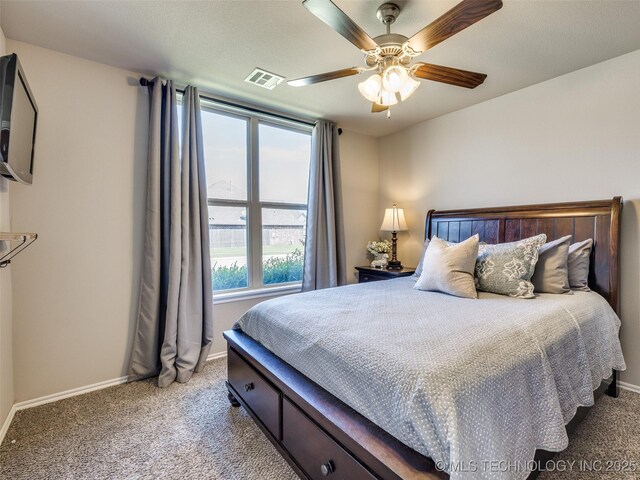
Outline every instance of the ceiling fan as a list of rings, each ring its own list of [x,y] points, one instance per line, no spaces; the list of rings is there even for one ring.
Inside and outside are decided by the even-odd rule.
[[[413,59],[424,52],[503,7],[501,0],[464,0],[453,8],[425,27],[410,38],[391,32],[391,26],[400,14],[400,7],[393,3],[383,3],[377,10],[377,17],[386,27],[386,34],[372,38],[338,7],[330,0],[304,0],[303,4],[309,11],[344,37],[361,50],[365,55],[366,67],[353,67],[287,81],[290,86],[299,87],[350,76],[366,72],[374,72],[372,76],[358,85],[359,92],[368,100],[372,102],[372,113],[387,111],[390,116],[389,108],[408,98],[420,84],[416,79],[425,79],[467,88],[474,88],[483,83],[487,75],[453,68],[420,62],[410,65]]]

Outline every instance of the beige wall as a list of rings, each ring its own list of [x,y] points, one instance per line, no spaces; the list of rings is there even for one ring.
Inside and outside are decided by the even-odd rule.
[[[19,54],[40,109],[34,180],[31,187],[17,186],[11,189],[14,228],[39,232],[40,238],[13,266],[15,393],[17,402],[124,376],[126,372],[135,319],[142,238],[146,151],[147,95],[135,83],[139,75],[26,44],[9,40],[8,47]],[[368,204],[377,206],[378,168],[377,139],[346,132],[341,138],[345,210],[360,209],[361,213],[348,216],[346,236],[348,260],[352,266],[363,261],[363,239],[372,233]],[[225,351],[221,332],[231,327],[238,316],[261,299],[214,305],[215,335],[213,353]]]
[[[378,208],[379,169],[378,164],[378,139],[348,131],[344,131],[340,138],[341,164],[343,191],[343,199],[345,230],[345,242],[347,265],[347,279],[349,283],[357,283],[354,267],[367,264],[371,261],[367,256],[366,246],[367,242],[378,238],[380,222]]]
[[[640,258],[639,253],[640,221],[640,50],[625,55],[418,125],[380,140],[380,204],[385,205],[394,201],[406,208],[411,231],[401,238],[405,259],[414,264],[418,259],[424,231],[424,215],[429,208],[439,209],[598,199],[622,195],[625,199],[622,220],[621,289],[622,344],[628,367],[621,380],[640,386]]]
[[[11,266],[0,270],[0,429],[4,423],[14,403],[13,367],[12,335]],[[11,231],[8,183],[6,179],[0,177],[0,231],[5,232]],[[0,56],[5,54],[5,38],[4,34],[0,28]],[[0,251],[4,253],[9,245],[3,245]]]
[[[128,77],[134,74],[8,39],[7,49],[18,54],[39,107],[39,113],[33,186],[11,185],[13,229],[38,232],[39,240],[13,263],[14,341],[14,381],[16,402],[22,401],[122,376],[125,372],[133,326],[143,222],[145,138],[147,103],[141,90],[129,84]]]

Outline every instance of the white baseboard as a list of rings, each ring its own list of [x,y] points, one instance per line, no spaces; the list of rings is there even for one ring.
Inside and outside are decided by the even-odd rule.
[[[227,352],[225,351],[221,352],[211,354],[208,356],[206,361],[208,362],[210,361],[219,359],[224,358],[227,356]]]
[[[7,417],[0,430],[0,445],[1,445],[7,432],[17,410],[15,405],[13,405]]]
[[[626,390],[637,393],[640,393],[640,386],[635,385],[624,382],[619,382],[619,387]]]
[[[72,389],[17,403],[13,405],[5,421],[0,429],[0,446],[17,411],[34,407],[64,399],[117,385],[127,383],[128,377],[124,376],[118,378],[112,379],[82,387]],[[210,354],[207,358],[207,362],[210,361],[227,357],[226,351]]]
[[[83,394],[121,384],[127,383],[128,376],[125,376],[100,382],[86,386],[80,387],[49,395],[17,403],[13,406],[13,410],[17,411],[53,402],[67,398]],[[209,361],[227,357],[226,351],[210,354],[206,359]]]
[[[38,406],[71,397],[110,387],[126,383],[129,378],[126,376],[121,377],[85,386],[72,389],[17,403],[14,406],[16,410],[21,410]]]
[[[75,396],[106,388],[121,384],[126,383],[128,378],[126,375],[115,379],[108,380],[85,386],[76,388],[53,394],[21,402],[14,404],[9,414],[0,431],[0,444],[1,444],[14,416],[17,411],[30,408],[49,403]]]

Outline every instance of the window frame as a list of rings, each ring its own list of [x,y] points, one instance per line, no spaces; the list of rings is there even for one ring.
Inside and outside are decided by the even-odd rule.
[[[258,298],[266,296],[296,292],[301,290],[301,281],[264,285],[263,281],[262,208],[268,208],[294,210],[308,210],[308,202],[304,204],[267,201],[260,201],[260,161],[259,126],[264,125],[310,135],[314,126],[292,120],[281,119],[242,108],[219,104],[213,101],[201,97],[201,110],[244,120],[247,126],[246,143],[247,200],[233,200],[207,197],[207,206],[238,207],[245,208],[246,214],[247,272],[247,287],[213,291],[214,303],[223,303],[248,298]]]

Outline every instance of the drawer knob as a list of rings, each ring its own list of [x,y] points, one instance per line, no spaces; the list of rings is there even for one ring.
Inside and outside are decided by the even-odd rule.
[[[327,476],[334,472],[335,468],[333,462],[329,460],[321,466],[321,472],[323,476]]]
[[[245,392],[248,392],[254,389],[254,385],[251,381],[250,383],[245,384],[244,387]]]

